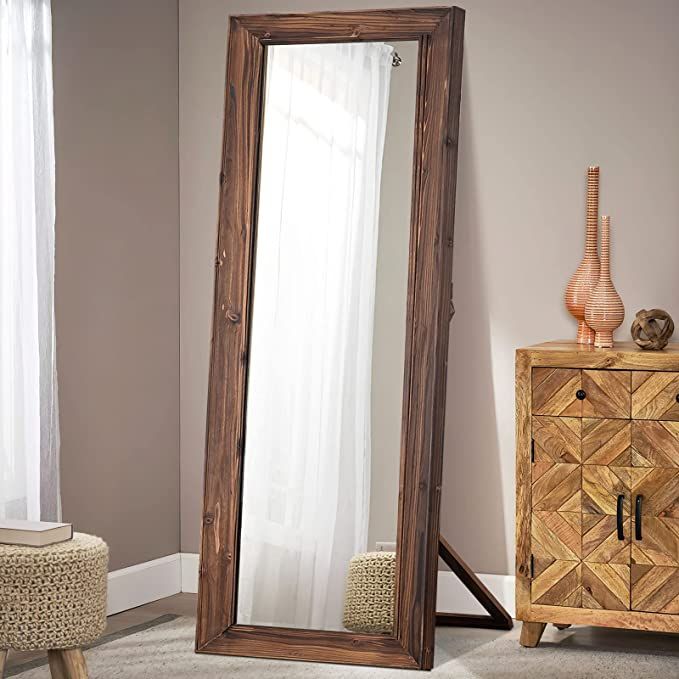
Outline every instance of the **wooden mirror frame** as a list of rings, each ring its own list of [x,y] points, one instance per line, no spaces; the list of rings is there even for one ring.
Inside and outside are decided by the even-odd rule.
[[[449,322],[452,317],[452,257],[464,19],[464,11],[455,7],[231,17],[229,29],[224,133],[210,370],[196,641],[196,651],[203,653],[427,669],[433,666],[439,523]],[[258,171],[266,45],[393,40],[418,40],[419,54],[412,194],[397,543],[395,622],[394,636],[244,625],[236,623],[236,606],[248,353],[257,206]]]

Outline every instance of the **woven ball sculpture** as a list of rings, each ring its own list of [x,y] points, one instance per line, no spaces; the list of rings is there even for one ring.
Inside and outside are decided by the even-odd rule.
[[[370,552],[356,555],[350,560],[345,598],[343,623],[346,629],[356,632],[393,634],[394,617],[396,552],[384,552]]]
[[[647,310],[643,309],[637,313],[631,328],[632,337],[636,344],[643,349],[648,350],[661,350],[666,347],[674,331],[674,322],[670,315],[665,311],[661,309],[657,309]]]

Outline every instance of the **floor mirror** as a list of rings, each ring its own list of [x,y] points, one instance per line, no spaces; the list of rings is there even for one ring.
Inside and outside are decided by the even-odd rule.
[[[197,652],[421,669],[432,668],[449,319],[452,315],[452,257],[464,12],[454,6],[357,12],[239,16],[230,18],[212,335],[196,645]]]

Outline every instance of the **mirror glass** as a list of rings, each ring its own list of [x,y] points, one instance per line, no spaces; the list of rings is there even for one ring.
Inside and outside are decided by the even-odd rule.
[[[413,158],[418,60],[418,42],[317,44],[267,47],[247,391],[237,607],[238,624],[332,630],[391,633],[393,624],[393,586],[397,530]]]

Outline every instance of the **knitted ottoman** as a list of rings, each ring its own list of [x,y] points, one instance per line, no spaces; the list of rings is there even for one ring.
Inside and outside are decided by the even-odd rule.
[[[396,552],[370,552],[354,556],[350,561],[346,588],[343,625],[350,631],[367,633],[393,633],[395,594],[395,574]]]
[[[50,668],[53,678],[81,679],[87,677],[86,665],[80,647],[98,638],[104,630],[106,622],[108,547],[100,538],[76,532],[72,540],[47,547],[31,547],[0,545],[0,679],[8,649],[25,650],[48,650]]]

